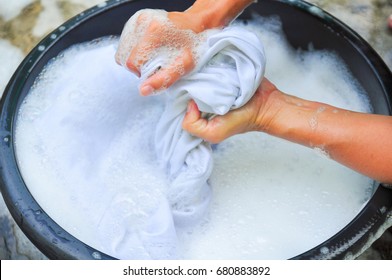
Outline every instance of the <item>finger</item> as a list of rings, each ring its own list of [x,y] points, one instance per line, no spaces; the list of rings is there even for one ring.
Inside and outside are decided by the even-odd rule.
[[[254,129],[249,119],[250,114],[244,107],[230,111],[226,115],[216,116],[209,120],[202,118],[201,114],[195,102],[191,101],[188,105],[187,112],[185,115],[182,126],[184,130],[188,131],[189,133],[212,143],[218,143],[236,134],[243,133]]]
[[[152,58],[154,51],[161,45],[158,41],[155,36],[145,35],[136,45],[136,46],[132,48],[129,56],[126,61],[126,68],[140,77],[140,69],[146,62]]]
[[[188,73],[193,69],[195,65],[192,53],[189,49],[185,49],[174,61],[173,63],[166,67],[162,68],[145,80],[142,84],[140,88],[140,94],[144,96],[150,95],[153,91],[168,88],[177,81],[183,76]]]
[[[156,49],[160,47],[164,42],[164,41],[161,35],[164,31],[161,22],[153,20],[149,22],[150,18],[145,18],[144,14],[141,14],[138,18],[138,27],[142,29],[136,32],[140,34],[143,34],[137,41],[136,45],[132,48],[128,57],[126,61],[126,65],[129,70],[140,76],[140,69],[146,62],[152,58]],[[148,27],[144,31],[143,25]]]
[[[138,11],[127,21],[121,34],[118,47],[115,56],[116,61],[119,65],[126,66],[126,62],[131,53],[132,49],[134,48],[136,43],[138,43],[144,34],[145,33],[145,29],[147,25],[147,20],[146,16],[143,11]]]
[[[212,143],[218,143],[222,141],[226,138],[230,136],[227,130],[229,124],[230,123],[226,121],[227,117],[225,116],[217,116],[213,119],[209,120],[202,118],[201,113],[198,108],[196,103],[193,100],[189,102],[187,110],[182,125],[183,129],[187,131],[191,134]]]
[[[204,136],[208,122],[207,120],[201,117],[201,112],[200,112],[196,103],[193,99],[188,104],[186,113],[184,117],[182,125],[183,129],[184,129],[190,133],[201,138],[204,138],[201,136]]]

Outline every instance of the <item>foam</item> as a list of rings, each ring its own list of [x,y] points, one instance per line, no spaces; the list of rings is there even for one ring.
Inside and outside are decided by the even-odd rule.
[[[142,62],[150,60],[158,56],[166,59],[162,60],[160,67],[164,67],[167,65],[174,65],[174,70],[182,76],[185,74],[185,67],[181,61],[175,60],[180,56],[184,55],[184,51],[189,51],[196,64],[202,50],[202,46],[205,39],[211,31],[196,33],[191,30],[182,30],[175,27],[172,22],[168,20],[167,13],[165,10],[150,9],[143,9],[134,14],[127,22],[122,32],[120,39],[119,47],[116,53],[116,61],[125,67],[131,51],[143,38],[145,44],[138,45],[137,60],[133,62],[138,69],[143,68]],[[157,38],[148,32],[157,28],[158,25],[163,36]],[[167,81],[162,87],[160,90],[167,88]],[[165,80],[169,80],[168,76]]]
[[[137,91],[138,79],[114,63],[113,59],[117,45],[117,38],[107,38],[91,43],[74,46],[52,61],[42,73],[23,103],[18,115],[15,142],[18,162],[26,184],[43,209],[67,231],[96,249],[119,258],[131,258],[135,248],[129,248],[129,254],[114,255],[115,245],[128,230],[136,230],[143,226],[144,218],[157,208],[160,198],[167,195],[166,175],[161,172],[156,161],[153,144],[153,133],[164,106],[160,96],[140,97]],[[202,223],[184,231],[177,229],[179,256],[185,259],[280,259],[293,257],[321,243],[341,229],[354,218],[372,194],[373,181],[334,162],[322,153],[321,148],[313,150],[260,133],[254,132],[235,136],[214,147],[214,169],[209,181],[214,193],[210,211]],[[313,52],[292,50],[281,35],[279,21],[259,18],[246,26],[258,34],[264,43],[267,56],[266,76],[284,91],[302,97],[357,111],[372,111],[368,100],[336,55],[322,51]],[[108,212],[113,219],[110,224],[103,223]],[[321,252],[328,253],[328,247]]]
[[[187,247],[183,253],[186,258],[210,259],[219,258],[222,254],[225,258],[258,259],[290,258],[315,246],[330,237],[346,225],[356,214],[368,197],[370,190],[371,181],[306,148],[258,133],[251,133],[236,136],[217,146],[214,156],[214,169],[209,182],[213,188],[213,206],[208,223],[199,227],[194,233],[182,237]],[[227,243],[234,247],[228,250]]]
[[[357,214],[372,193],[372,180],[365,177],[331,160],[322,146],[310,149],[260,133],[250,133],[235,136],[217,146],[214,152],[214,170],[209,181],[214,190],[212,210],[207,222],[196,228],[194,232],[181,235],[184,246],[182,251],[184,258],[209,259],[224,258],[241,259],[274,259],[289,258],[306,251],[331,237],[348,223]],[[290,48],[285,39],[280,34],[280,22],[276,19],[256,18],[248,27],[258,34],[264,44],[267,56],[267,67],[265,76],[274,82],[282,90],[303,98],[328,103],[342,108],[364,112],[371,112],[371,107],[365,93],[354,80],[337,55],[326,51],[297,51]],[[317,125],[317,115],[324,111],[325,107],[321,106],[309,121],[309,125],[315,129]]]
[[[27,185],[44,209],[72,234],[98,249],[104,249],[105,243],[91,238],[99,228],[108,239],[115,239],[120,232],[111,232],[101,221],[110,205],[117,202],[119,207],[113,211],[113,225],[128,224],[142,225],[144,216],[153,210],[161,193],[165,193],[164,175],[157,170],[152,142],[153,132],[149,127],[153,126],[162,110],[152,101],[130,94],[134,88],[136,80],[113,62],[116,43],[111,38],[96,43],[73,47],[53,61],[40,76],[23,104],[18,118],[19,122],[16,132],[18,162],[23,173]],[[87,62],[89,67],[81,69]],[[145,108],[141,112],[134,108]],[[125,202],[120,200],[125,197]]]

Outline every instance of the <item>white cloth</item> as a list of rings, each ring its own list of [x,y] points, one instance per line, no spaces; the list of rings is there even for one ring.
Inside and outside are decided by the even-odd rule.
[[[122,250],[134,250],[136,258],[159,258],[165,255],[169,258],[176,258],[176,230],[181,227],[196,225],[205,215],[211,200],[212,192],[208,182],[213,167],[212,158],[212,152],[210,144],[190,134],[182,129],[182,122],[189,100],[194,99],[201,111],[205,113],[222,115],[233,109],[243,106],[252,96],[260,84],[264,74],[265,66],[265,57],[262,44],[257,36],[251,32],[239,27],[229,27],[211,33],[205,43],[204,50],[194,70],[182,78],[164,92],[166,100],[165,110],[157,125],[155,133],[155,144],[157,156],[167,172],[170,186],[167,198],[161,200],[161,204],[146,222],[147,227],[135,234],[127,233],[120,242]],[[165,57],[158,56],[144,65],[141,71],[141,80],[145,79],[160,67],[166,65]],[[122,47],[126,47],[120,40],[119,52],[125,53]],[[121,61],[124,66],[126,61]]]
[[[157,155],[167,169],[170,182],[170,189],[168,198],[171,206],[174,220],[176,226],[192,225],[202,217],[208,208],[211,197],[211,190],[207,182],[212,170],[211,146],[201,139],[193,136],[182,129],[182,122],[189,100],[194,99],[201,111],[205,113],[223,115],[230,110],[241,107],[251,98],[261,82],[265,68],[265,57],[262,44],[257,36],[251,32],[239,27],[228,27],[210,36],[207,40],[206,50],[198,62],[195,70],[170,87],[165,93],[167,98],[165,110],[157,126],[155,140]],[[142,70],[142,79],[160,67],[163,59],[158,58],[149,62]]]
[[[122,194],[115,197],[105,213],[102,217],[98,228],[104,251],[109,252],[113,252],[117,258],[122,259],[174,259],[178,258],[177,251],[177,237],[170,207],[165,197],[158,204],[158,208],[141,224],[135,226],[135,219],[129,215],[124,213],[121,219],[121,224],[118,223],[119,208],[125,208],[134,206],[134,202],[130,194]],[[108,243],[108,236],[110,241]]]

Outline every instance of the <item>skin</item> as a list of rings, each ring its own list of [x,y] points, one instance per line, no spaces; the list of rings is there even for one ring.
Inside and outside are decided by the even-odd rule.
[[[392,183],[391,163],[392,159],[392,118],[388,116],[355,112],[338,108],[325,104],[306,100],[284,93],[265,78],[251,100],[244,107],[231,111],[223,116],[217,116],[210,120],[203,119],[194,100],[189,103],[187,112],[183,121],[183,128],[190,133],[212,143],[218,143],[229,137],[239,133],[243,133],[251,131],[260,131],[296,143],[312,148],[320,148],[327,152],[332,159],[346,166],[383,183]]]
[[[282,92],[265,78],[254,96],[244,107],[234,110],[223,116],[217,116],[210,120],[203,119],[195,103],[190,101],[183,123],[183,128],[189,132],[210,142],[217,143],[233,135],[250,131],[259,131],[278,137],[312,148],[320,148],[327,152],[331,158],[357,171],[384,183],[392,183],[392,173],[390,169],[392,158],[392,118],[387,116],[359,113],[341,109],[325,104],[301,99]],[[200,33],[208,29],[225,27],[255,0],[197,0],[192,7],[183,12],[168,12],[168,18],[172,25],[170,30],[160,22],[155,20],[151,21],[143,37],[131,51],[126,63],[128,68],[140,76],[140,68],[146,61],[137,59],[139,51],[148,49],[153,50],[161,46],[176,47],[182,42],[189,40],[189,32]],[[144,81],[140,88],[140,94],[146,96],[163,87],[168,87],[193,69],[195,62],[190,48],[191,44],[182,44],[179,54],[171,65],[162,68]],[[176,70],[180,65],[184,70],[181,74]],[[170,35],[174,28],[176,33],[174,37]]]
[[[145,32],[144,36],[140,39],[136,45],[131,51],[126,63],[128,69],[139,76],[141,67],[148,61],[142,59],[138,59],[139,53],[144,52],[146,48],[152,51],[157,48],[163,46],[180,48],[180,54],[176,58],[172,64],[162,68],[143,82],[140,87],[140,94],[146,96],[164,87],[169,87],[184,75],[190,72],[195,66],[194,58],[192,54],[191,44],[186,43],[189,39],[189,30],[197,34],[211,28],[221,28],[227,25],[241,13],[240,12],[255,0],[197,0],[189,9],[183,12],[169,12],[167,16],[169,20],[174,28],[168,28],[161,21],[155,20],[151,21]],[[143,13],[138,18],[139,23],[143,21]],[[174,29],[176,32],[174,41],[172,34]],[[179,65],[184,71],[180,73],[178,71]]]

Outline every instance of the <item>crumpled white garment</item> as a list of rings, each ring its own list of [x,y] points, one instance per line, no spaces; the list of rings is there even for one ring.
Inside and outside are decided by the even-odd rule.
[[[175,257],[173,245],[176,239],[176,228],[195,225],[202,220],[208,209],[212,195],[208,180],[213,166],[211,145],[203,140],[190,134],[182,129],[182,123],[189,100],[194,99],[201,111],[207,114],[213,114],[224,115],[230,110],[243,106],[253,95],[260,84],[263,77],[266,64],[264,50],[262,44],[257,36],[251,32],[240,27],[232,26],[224,29],[211,32],[204,45],[203,53],[199,59],[195,68],[192,72],[182,78],[164,92],[166,99],[165,109],[157,125],[155,133],[155,145],[157,156],[166,170],[168,175],[170,185],[167,199],[162,201],[163,206],[159,206],[156,212],[147,223],[149,226],[148,235],[151,240],[137,240],[133,243],[131,239],[126,238],[120,243],[135,247],[135,244],[151,244],[143,249],[148,248],[146,258],[160,256],[164,254],[163,250],[167,249],[169,258]],[[141,70],[141,80],[145,79],[160,67],[165,65],[166,57],[158,56],[145,64]],[[161,244],[158,255],[154,254],[154,244],[159,244],[162,239],[167,246]],[[126,57],[122,57],[124,67]],[[120,39],[120,49],[123,46]],[[159,220],[158,225],[153,224]],[[143,255],[140,251],[137,255]]]
[[[117,258],[122,259],[174,259],[178,258],[177,251],[177,237],[170,207],[166,198],[162,197],[155,210],[142,224],[135,225],[135,220],[131,216],[124,213],[121,218],[122,224],[118,223],[117,219],[112,218],[119,216],[119,209],[128,207],[135,204],[129,194],[122,194],[115,197],[102,217],[98,228],[103,249],[108,252],[113,252]]]
[[[168,197],[172,210],[174,221],[176,226],[192,225],[203,217],[211,199],[211,190],[207,182],[212,170],[212,160],[210,144],[190,134],[182,129],[182,122],[189,100],[194,99],[200,110],[205,113],[223,115],[230,110],[243,106],[253,95],[260,84],[264,74],[265,66],[265,56],[262,44],[257,36],[251,32],[240,27],[231,26],[216,32],[207,39],[206,48],[197,64],[196,69],[166,90],[166,108],[156,128],[155,142],[157,155],[167,169],[170,182],[170,189]],[[145,78],[163,64],[159,57],[149,62],[142,70],[141,79]]]

